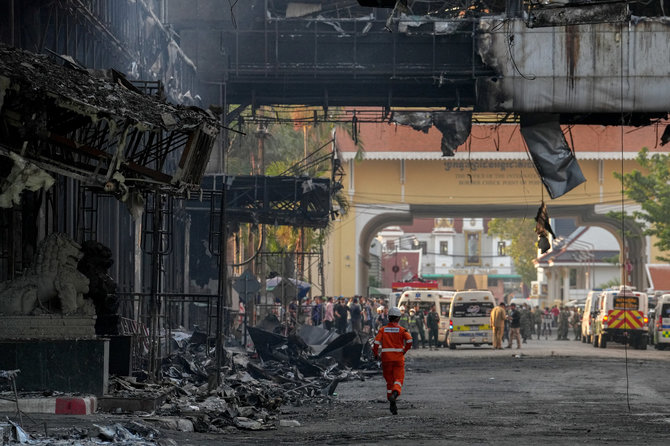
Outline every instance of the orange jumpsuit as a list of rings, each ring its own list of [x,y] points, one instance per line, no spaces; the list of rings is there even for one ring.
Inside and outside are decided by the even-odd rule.
[[[375,338],[373,349],[375,357],[381,356],[383,375],[387,384],[387,400],[394,390],[401,394],[405,371],[404,370],[404,355],[412,346],[412,337],[408,331],[396,322],[392,322],[380,329]]]

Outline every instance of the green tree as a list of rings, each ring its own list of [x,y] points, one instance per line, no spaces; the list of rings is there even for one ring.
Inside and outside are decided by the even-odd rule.
[[[635,170],[627,174],[614,173],[615,177],[623,183],[625,193],[627,197],[641,205],[641,210],[633,213],[634,218],[647,223],[644,234],[657,237],[654,246],[665,252],[670,252],[670,156],[665,154],[656,154],[650,155],[648,150],[645,146],[639,153],[636,159],[638,163],[646,172]],[[666,262],[670,261],[670,256],[662,255],[656,259]]]
[[[257,173],[252,166],[258,163],[259,138],[263,138],[263,156],[264,174],[270,176],[284,175],[289,176],[308,175],[312,177],[330,177],[332,166],[329,158],[325,157],[331,150],[328,143],[332,137],[333,124],[323,123],[313,126],[295,126],[291,124],[267,123],[264,132],[258,132],[259,126],[254,122],[245,122],[238,128],[247,135],[237,133],[232,134],[228,150],[227,174],[245,175]],[[271,252],[284,252],[307,251],[324,244],[332,228],[332,223],[323,230],[283,226],[267,226],[266,239],[266,249]],[[347,196],[340,190],[332,197],[341,214],[346,214],[348,207]],[[308,158],[309,167],[303,167],[302,161],[306,153],[310,154],[320,148],[316,154]]]
[[[494,218],[489,222],[488,229],[489,234],[496,236],[504,240],[509,240],[510,244],[506,249],[506,254],[512,258],[516,271],[521,277],[523,283],[530,285],[531,281],[536,279],[537,275],[533,261],[537,256],[537,248],[536,244],[537,236],[534,231],[535,227],[535,221],[531,219],[508,218],[504,219]]]
[[[618,287],[620,286],[620,281],[618,278],[614,278],[602,284],[598,285],[598,288],[605,289],[609,288]]]

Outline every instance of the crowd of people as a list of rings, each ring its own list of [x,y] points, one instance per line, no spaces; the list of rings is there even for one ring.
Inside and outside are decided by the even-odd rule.
[[[494,348],[502,348],[502,342],[507,341],[507,348],[512,348],[515,340],[518,349],[521,345],[536,336],[539,341],[543,336],[546,341],[552,334],[552,330],[556,330],[557,340],[568,340],[569,332],[572,328],[574,340],[581,340],[581,325],[582,313],[580,308],[576,307],[557,306],[547,307],[543,309],[538,306],[532,309],[526,304],[522,304],[519,309],[514,302],[507,307],[503,301],[491,312],[491,324],[494,328]],[[496,340],[496,333],[499,339]]]
[[[296,300],[290,303],[288,307],[290,325],[297,323],[324,327],[327,331],[333,329],[342,334],[353,331],[375,335],[381,327],[388,324],[389,301],[383,298],[368,298],[359,296],[347,297],[340,296],[307,298],[300,303]],[[581,323],[582,313],[580,308],[554,305],[543,309],[537,306],[532,308],[527,304],[523,304],[518,307],[513,303],[508,306],[503,303],[498,308],[502,308],[504,315],[499,320],[502,343],[506,341],[509,349],[515,342],[518,349],[529,340],[534,338],[547,340],[555,334],[557,340],[568,340],[571,329],[575,340],[581,340]],[[418,305],[413,308],[399,307],[402,313],[399,320],[399,325],[405,328],[416,339],[415,348],[437,348],[439,344],[437,339],[440,317],[438,312],[433,308],[429,311],[422,310]],[[496,324],[492,319],[492,327]]]
[[[358,296],[346,298],[342,296],[337,297],[320,297],[306,298],[301,302],[293,301],[288,306],[289,325],[302,324],[320,326],[328,330],[334,329],[341,334],[352,331],[375,335],[381,328],[389,323],[388,313],[390,308],[388,300],[381,298],[369,298]],[[428,311],[422,310],[418,305],[413,308],[400,307],[401,313],[399,325],[405,328],[417,341],[416,348],[438,348],[438,334],[440,317],[435,308]],[[283,308],[278,306],[275,311],[281,320]]]

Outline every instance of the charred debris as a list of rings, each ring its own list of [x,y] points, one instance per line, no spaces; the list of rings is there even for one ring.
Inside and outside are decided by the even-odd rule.
[[[170,104],[161,97],[162,87],[159,82],[135,84],[115,70],[87,70],[67,56],[37,54],[5,46],[0,46],[0,140],[0,155],[19,155],[28,162],[50,173],[64,175],[114,194],[122,201],[126,201],[133,192],[149,188],[179,194],[199,185],[219,130],[215,115],[198,108]]]
[[[223,348],[223,365],[217,378],[214,341],[198,330],[191,334],[175,332],[172,339],[173,353],[163,359],[161,367],[162,379],[151,383],[148,374],[137,373],[132,377],[111,377],[109,399],[113,401],[140,399],[156,399],[160,403],[143,420],[160,424],[178,422],[165,420],[181,419],[179,426],[165,425],[174,429],[201,432],[222,432],[230,428],[253,430],[275,429],[280,425],[279,410],[282,405],[330,404],[340,381],[363,380],[368,373],[378,373],[378,366],[372,355],[369,335],[351,332],[343,335],[319,327],[304,325],[286,333],[286,328],[271,314],[255,327],[249,327],[248,332],[255,345],[255,352],[248,353],[231,337]],[[113,413],[122,413],[126,411],[102,400],[101,407]]]

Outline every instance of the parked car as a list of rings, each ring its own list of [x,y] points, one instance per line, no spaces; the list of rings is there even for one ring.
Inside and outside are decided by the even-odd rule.
[[[622,286],[617,289],[603,291],[600,296],[594,323],[592,340],[594,347],[606,348],[609,341],[630,345],[637,349],[647,349],[648,339],[647,294],[636,291],[632,287]]]
[[[490,314],[496,303],[494,297],[490,291],[486,290],[471,290],[467,291],[459,291],[454,294],[449,311],[449,330],[447,338],[447,344],[450,349],[456,349],[457,345],[471,344],[477,347],[484,344],[493,345],[493,340],[492,329],[490,321]]]
[[[650,317],[651,324],[649,334],[656,349],[662,350],[669,346],[670,346],[670,294],[665,294],[657,299],[657,303],[653,311],[653,317],[650,312]]]

